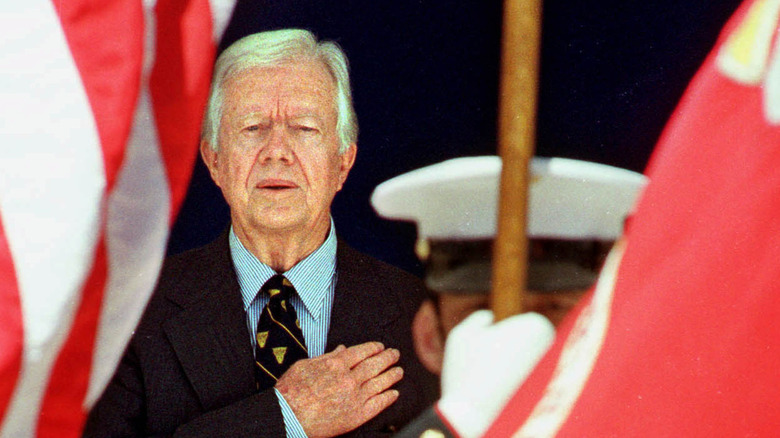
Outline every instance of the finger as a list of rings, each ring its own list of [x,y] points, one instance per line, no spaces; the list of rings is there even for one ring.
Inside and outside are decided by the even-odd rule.
[[[364,383],[361,389],[366,399],[374,396],[387,390],[398,382],[403,378],[404,372],[401,367],[396,366],[369,380]]]
[[[330,357],[338,357],[339,354],[345,350],[346,350],[346,348],[342,343],[332,350],[332,351],[324,353],[323,355],[316,357],[316,359],[326,359]]]
[[[343,344],[339,344],[335,349],[330,352],[325,354],[326,355],[331,354],[329,355],[337,354],[345,350],[346,348]]]
[[[396,390],[388,390],[368,399],[364,405],[362,411],[364,417],[367,421],[380,413],[396,401],[399,396],[399,392]]]
[[[339,353],[340,358],[345,361],[345,362],[350,369],[370,357],[382,352],[386,349],[383,344],[379,342],[368,342],[347,348]]]
[[[354,378],[359,382],[364,382],[378,375],[397,362],[400,357],[400,352],[396,349],[391,348],[385,350],[380,353],[367,358],[358,364],[352,369]]]

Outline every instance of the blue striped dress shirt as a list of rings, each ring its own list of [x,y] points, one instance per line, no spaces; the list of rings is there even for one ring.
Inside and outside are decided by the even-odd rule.
[[[336,267],[336,255],[337,243],[334,224],[331,218],[330,231],[324,243],[312,253],[289,270],[283,273],[293,285],[297,293],[291,300],[299,320],[310,357],[314,357],[324,354],[330,322],[332,306],[337,278]],[[245,311],[248,334],[254,352],[256,344],[255,332],[261,312],[269,300],[268,296],[258,293],[263,284],[276,273],[271,267],[261,262],[243,246],[231,227],[229,237],[231,255],[240,287]],[[306,437],[302,427],[281,394],[276,391],[282,410],[288,437]]]

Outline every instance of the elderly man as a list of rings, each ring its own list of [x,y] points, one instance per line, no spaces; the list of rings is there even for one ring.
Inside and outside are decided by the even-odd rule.
[[[435,398],[435,377],[425,371],[415,357],[410,330],[412,319],[423,297],[424,285],[416,278],[355,251],[337,239],[329,208],[335,195],[342,187],[356,157],[357,122],[353,111],[346,58],[335,43],[319,42],[306,30],[284,30],[250,35],[230,46],[218,59],[201,142],[202,157],[230,207],[231,227],[214,243],[167,260],[156,290],[114,378],[89,416],[85,436],[179,435],[184,436],[335,436],[355,430],[362,436],[392,432],[413,418]]]

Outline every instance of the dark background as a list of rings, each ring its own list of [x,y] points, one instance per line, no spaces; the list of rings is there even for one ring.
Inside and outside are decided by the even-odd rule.
[[[413,254],[414,225],[379,219],[370,207],[369,198],[377,184],[405,172],[454,157],[495,154],[501,7],[500,1],[364,0],[317,1],[313,0],[239,0],[219,50],[249,33],[287,27],[301,27],[311,30],[320,38],[338,41],[350,60],[354,101],[360,127],[357,161],[342,192],[336,198],[332,211],[339,235],[356,248],[418,274],[422,271]],[[658,136],[687,84],[716,40],[720,29],[740,2],[734,0],[626,2],[551,0],[544,3],[536,155],[575,158],[643,171]],[[184,205],[170,236],[169,253],[174,253],[210,242],[228,225],[227,206],[199,160]]]

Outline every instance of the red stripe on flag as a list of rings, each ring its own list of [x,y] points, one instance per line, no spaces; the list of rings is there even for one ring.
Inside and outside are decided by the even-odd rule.
[[[151,74],[149,87],[160,141],[160,149],[166,166],[171,195],[171,208],[170,219],[172,223],[184,198],[197,154],[201,120],[208,93],[215,48],[213,37],[211,12],[208,0],[158,0],[155,9],[157,20],[156,61]]]
[[[142,68],[144,35],[142,2],[138,0],[70,0],[53,2],[58,14],[75,63],[80,73],[94,116],[103,152],[108,190],[113,187],[124,156],[126,143],[129,136],[140,87]]]
[[[82,293],[82,299],[75,316],[70,333],[54,365],[41,407],[36,436],[40,437],[75,438],[80,436],[87,415],[82,406],[89,383],[94,345],[107,278],[107,252],[105,242],[105,236],[101,236],[97,249],[93,266]]]
[[[21,305],[14,265],[3,226],[0,220],[0,320],[3,328],[0,332],[0,380],[0,425],[5,415],[17,381],[21,368],[24,331],[23,327]]]

